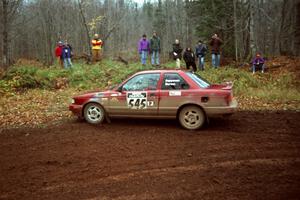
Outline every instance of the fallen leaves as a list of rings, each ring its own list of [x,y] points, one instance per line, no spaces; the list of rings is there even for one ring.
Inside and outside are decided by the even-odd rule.
[[[14,96],[3,98],[0,99],[0,126],[36,126],[42,124],[46,124],[57,121],[70,118],[72,116],[68,109],[68,106],[70,102],[69,99],[78,92],[73,89],[73,90],[50,91],[46,90],[30,90],[25,93]]]

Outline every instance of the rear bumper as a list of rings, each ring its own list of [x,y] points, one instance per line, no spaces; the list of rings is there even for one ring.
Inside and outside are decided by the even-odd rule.
[[[72,104],[70,105],[69,106],[69,110],[72,111],[73,114],[80,117],[82,116],[82,110],[83,106],[82,105]]]
[[[238,105],[238,101],[237,103],[236,99],[233,99],[230,104],[229,106],[217,107],[205,107],[206,114],[209,116],[214,115],[232,114],[237,111]]]

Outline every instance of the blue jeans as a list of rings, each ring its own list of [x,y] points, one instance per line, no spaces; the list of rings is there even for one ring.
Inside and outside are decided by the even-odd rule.
[[[265,65],[262,63],[258,64],[253,64],[252,67],[252,72],[255,73],[256,69],[261,70],[262,73],[264,73],[264,71]]]
[[[199,68],[200,70],[204,70],[204,56],[199,55],[198,59],[199,63]]]
[[[157,50],[153,50],[152,53],[151,61],[152,65],[159,65],[160,64],[159,61],[159,51]]]
[[[71,58],[65,58],[63,59],[64,67],[65,69],[72,68],[72,65]]]
[[[148,51],[144,50],[142,50],[140,54],[141,58],[141,62],[144,66],[146,63],[147,59]]]
[[[212,65],[214,68],[218,68],[220,65],[220,54],[212,54]]]

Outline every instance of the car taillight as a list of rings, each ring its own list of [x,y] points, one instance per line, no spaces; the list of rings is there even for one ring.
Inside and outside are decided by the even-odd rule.
[[[227,95],[227,103],[229,106],[233,98],[233,91],[229,91],[231,92]]]

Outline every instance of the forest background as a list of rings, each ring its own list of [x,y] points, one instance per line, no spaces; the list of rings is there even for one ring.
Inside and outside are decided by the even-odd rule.
[[[36,59],[48,66],[52,65],[54,61],[54,49],[58,40],[66,40],[70,43],[76,56],[90,56],[90,41],[94,33],[99,33],[104,43],[104,54],[109,57],[114,56],[122,56],[126,58],[137,57],[137,43],[143,33],[151,37],[153,31],[157,31],[162,43],[162,57],[167,58],[175,39],[178,38],[181,42],[183,47],[194,47],[200,38],[208,43],[213,33],[218,33],[224,42],[222,55],[237,60],[248,60],[256,52],[260,52],[266,57],[281,55],[300,55],[300,0],[155,0],[145,0],[142,4],[131,0],[0,0],[0,25],[1,29],[0,38],[0,57],[2,67],[7,67],[20,58]]]
[[[154,68],[149,64],[142,66],[139,62],[137,48],[138,41],[144,33],[150,38],[155,30],[161,39],[161,50],[162,68],[174,68],[175,62],[169,60],[169,53],[176,38],[180,39],[182,47],[194,47],[200,38],[207,43],[213,34],[217,33],[224,42],[222,46],[221,69],[215,70],[210,67],[210,53],[206,57],[206,70],[197,73],[213,83],[220,83],[226,81],[234,81],[234,94],[239,103],[239,110],[257,110],[261,111],[286,110],[300,111],[300,0],[161,0],[146,0],[137,2],[130,0],[0,0],[0,126],[32,126],[67,120],[71,119],[71,113],[68,109],[70,97],[88,90],[104,89],[119,83],[130,75],[138,71]],[[72,45],[74,54],[73,70],[66,70],[55,64],[54,49],[58,40],[67,40]],[[95,32],[99,34],[104,43],[104,59],[100,62],[87,65],[91,52],[90,42]],[[267,63],[268,70],[264,74],[258,73],[254,75],[249,71],[251,57],[257,52],[261,52],[264,57],[268,58]]]

